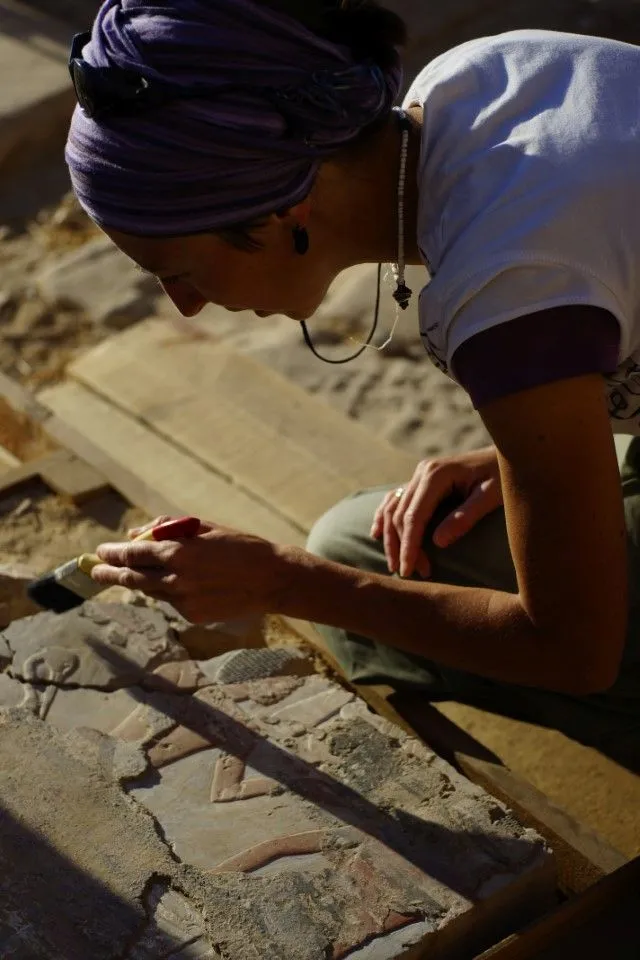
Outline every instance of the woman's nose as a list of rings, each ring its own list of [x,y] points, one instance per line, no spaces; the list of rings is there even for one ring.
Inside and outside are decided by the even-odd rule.
[[[179,280],[173,281],[166,281],[161,284],[166,293],[180,312],[185,317],[192,317],[196,315],[206,306],[208,302],[195,288],[185,281]]]

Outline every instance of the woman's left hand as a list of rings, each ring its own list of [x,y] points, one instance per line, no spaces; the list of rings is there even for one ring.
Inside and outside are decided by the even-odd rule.
[[[277,545],[263,539],[209,523],[202,523],[199,536],[188,540],[159,542],[149,541],[103,544],[96,551],[102,563],[92,571],[92,579],[106,587],[118,585],[141,591],[154,598],[167,601],[192,623],[207,623],[235,619],[246,615],[276,612],[277,598],[283,585],[285,563]]]

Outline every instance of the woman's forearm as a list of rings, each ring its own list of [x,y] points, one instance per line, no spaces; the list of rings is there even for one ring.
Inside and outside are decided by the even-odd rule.
[[[546,636],[531,623],[517,595],[487,589],[459,587],[429,582],[408,581],[367,572],[327,561],[295,548],[285,548],[283,552],[285,586],[278,599],[278,613],[340,628],[453,668],[501,681],[574,693],[586,693],[601,685],[591,676],[588,663],[583,670],[572,649],[560,646],[555,638]]]

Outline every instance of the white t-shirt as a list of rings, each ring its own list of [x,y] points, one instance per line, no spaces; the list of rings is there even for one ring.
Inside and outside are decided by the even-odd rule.
[[[607,310],[620,324],[617,368],[606,376],[610,413],[616,430],[640,434],[640,48],[611,40],[528,29],[471,41],[436,58],[416,79],[405,98],[405,107],[416,103],[424,108],[423,144],[419,178],[419,246],[432,278],[420,295],[420,332],[431,358],[448,374],[455,351],[473,336],[505,322],[563,305],[586,305]]]

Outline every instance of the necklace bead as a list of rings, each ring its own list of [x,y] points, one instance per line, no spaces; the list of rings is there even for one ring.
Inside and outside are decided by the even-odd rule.
[[[398,262],[393,265],[393,271],[396,282],[396,289],[393,295],[400,309],[405,310],[408,306],[412,295],[412,291],[405,282],[405,211],[404,202],[406,183],[406,177],[410,128],[410,121],[404,112],[398,110],[402,128],[402,132],[400,156],[400,169],[397,196],[398,196]]]

